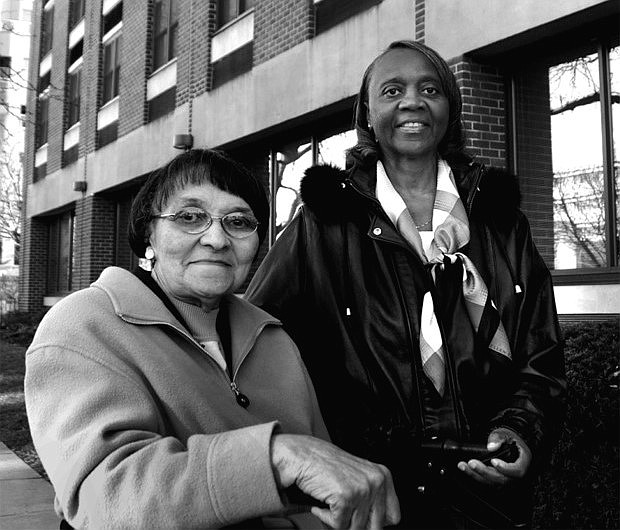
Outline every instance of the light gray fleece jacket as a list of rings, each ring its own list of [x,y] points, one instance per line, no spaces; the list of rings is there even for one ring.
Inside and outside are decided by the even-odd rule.
[[[44,318],[27,353],[25,389],[27,411],[35,447],[56,491],[56,512],[76,528],[216,528],[284,510],[271,467],[270,442],[274,429],[328,438],[311,383],[297,349],[276,319],[254,306],[232,295],[224,299],[230,318],[234,381],[251,402],[247,410],[237,404],[228,376],[179,323],[159,298],[131,273],[111,266],[88,288],[70,295],[54,306]]]

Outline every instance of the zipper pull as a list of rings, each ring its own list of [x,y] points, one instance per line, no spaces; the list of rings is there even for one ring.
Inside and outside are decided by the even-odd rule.
[[[246,408],[249,406],[250,402],[249,398],[242,393],[240,391],[237,385],[234,381],[231,381],[230,386],[235,396],[237,403],[244,408]]]

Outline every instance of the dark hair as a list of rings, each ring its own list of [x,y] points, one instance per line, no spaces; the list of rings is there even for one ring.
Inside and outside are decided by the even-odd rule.
[[[143,257],[150,236],[149,227],[154,212],[161,212],[175,192],[189,185],[194,185],[209,182],[221,189],[245,200],[251,208],[259,223],[257,231],[261,244],[267,232],[269,216],[269,206],[265,191],[260,181],[243,166],[220,151],[208,149],[192,149],[177,156],[165,165],[151,173],[133,201],[129,218],[128,237],[131,248],[138,257]]]
[[[443,90],[448,100],[449,106],[449,121],[447,130],[438,147],[439,154],[449,162],[453,159],[460,160],[467,157],[464,152],[464,135],[461,120],[462,104],[461,95],[455,78],[446,61],[434,50],[422,43],[410,40],[401,40],[393,42],[379,55],[370,64],[363,75],[361,87],[356,99],[354,109],[354,124],[359,142],[349,150],[349,154],[365,163],[375,162],[379,156],[379,146],[373,133],[369,130],[366,107],[368,100],[368,91],[370,79],[376,64],[381,58],[394,49],[410,49],[418,52],[426,57],[436,70]]]

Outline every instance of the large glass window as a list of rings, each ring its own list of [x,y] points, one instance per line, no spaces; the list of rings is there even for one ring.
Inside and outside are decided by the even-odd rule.
[[[68,118],[67,127],[70,127],[80,120],[80,97],[81,75],[81,69],[78,70],[68,75],[68,95],[67,106]]]
[[[562,60],[533,62],[516,76],[516,157],[523,195],[523,208],[530,218],[535,239],[549,267],[558,271],[601,270],[619,266],[618,245],[618,129],[620,122],[620,49],[601,44],[567,55]]]
[[[615,145],[606,155],[606,141],[617,137],[617,133],[611,133],[612,138],[606,139],[607,129],[604,123],[619,124],[618,103],[619,47],[604,49],[554,65],[549,68],[549,81],[553,170],[554,220],[554,269],[599,268],[618,264],[617,245],[611,245],[610,238],[617,237],[618,161]],[[608,63],[604,68],[610,75],[601,75],[601,61]],[[605,91],[612,97],[605,98]],[[607,226],[610,220],[614,226]]]
[[[37,149],[47,143],[48,139],[49,109],[49,91],[47,91],[39,95],[38,102],[38,108],[36,124],[35,144],[36,144]]]
[[[52,7],[48,9],[44,9],[42,15],[41,40],[40,43],[40,56],[43,57],[52,49],[53,34],[53,30],[54,8]]]
[[[118,95],[119,91],[120,66],[121,62],[121,53],[122,35],[120,34],[112,40],[106,43],[104,47],[103,60],[103,79],[102,102],[104,104]]]
[[[235,19],[236,18],[253,7],[254,0],[218,0],[217,5],[217,26],[220,27]]]
[[[69,23],[71,29],[84,17],[85,13],[85,0],[71,0],[70,4]]]
[[[345,150],[355,145],[356,137],[353,129],[324,136],[306,137],[279,147],[272,154],[271,189],[272,203],[272,232],[271,241],[273,242],[293,218],[301,202],[299,190],[301,181],[307,168],[315,164],[329,164],[343,168],[345,167]]]
[[[154,23],[153,46],[153,70],[155,70],[174,58],[177,54],[178,36],[178,23],[179,19],[178,0],[156,0],[154,6]]]
[[[47,293],[51,295],[62,294],[71,291],[72,285],[74,217],[74,212],[68,212],[57,217],[50,223],[48,235],[49,237],[47,277]]]

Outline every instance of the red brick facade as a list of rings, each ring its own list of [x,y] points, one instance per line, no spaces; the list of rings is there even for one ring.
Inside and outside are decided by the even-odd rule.
[[[97,146],[97,116],[101,94],[100,80],[102,69],[101,46],[101,12],[102,0],[92,0],[92,8],[86,10],[85,17],[85,33],[84,38],[82,75],[80,109],[80,131],[79,158],[96,150]]]
[[[468,152],[474,155],[483,163],[500,167],[506,167],[507,146],[506,141],[506,119],[505,96],[503,76],[493,67],[477,64],[469,60],[462,60],[452,66],[454,72],[461,91],[463,103],[463,120],[466,136],[466,145]]]
[[[151,60],[151,48],[150,44],[153,17],[150,3],[135,1],[131,2],[125,1],[123,5],[122,58],[120,73],[119,100],[119,118],[118,135],[122,136],[140,127],[146,123],[148,116],[148,108],[146,102],[147,75],[149,72]]]
[[[313,36],[314,30],[314,13],[312,0],[264,0],[256,3],[254,27],[254,66],[262,63]]]
[[[211,51],[211,38],[216,27],[216,10],[214,1],[198,0],[182,0],[180,5],[179,34],[179,51],[177,61],[177,79],[176,102],[177,107],[189,102],[194,98],[210,89],[213,75],[210,61]],[[192,117],[190,112],[190,123],[187,131],[191,133],[191,121]]]
[[[47,247],[47,227],[39,220],[30,218],[27,214],[27,208],[23,207],[21,217],[21,236],[19,290],[20,294],[19,301],[20,311],[35,312],[40,310],[46,287]],[[26,122],[25,149],[22,196],[24,206],[28,201],[28,189],[33,182],[35,151],[36,114],[38,97],[38,79],[39,65],[37,60],[31,60],[29,64],[29,86],[33,89],[28,91]],[[32,35],[30,45],[31,57],[39,57],[39,46],[41,31],[41,10],[36,8],[33,12],[32,25]]]
[[[60,169],[62,165],[63,144],[65,123],[65,82],[67,66],[68,16],[68,3],[54,2],[54,27],[52,49],[52,63],[49,108],[47,175]]]
[[[77,202],[75,211],[74,234],[74,263],[72,283],[73,290],[86,287],[96,279],[104,268],[114,263],[115,240],[116,236],[114,224],[110,224],[115,220],[116,208],[115,203],[99,196],[88,196]]]

